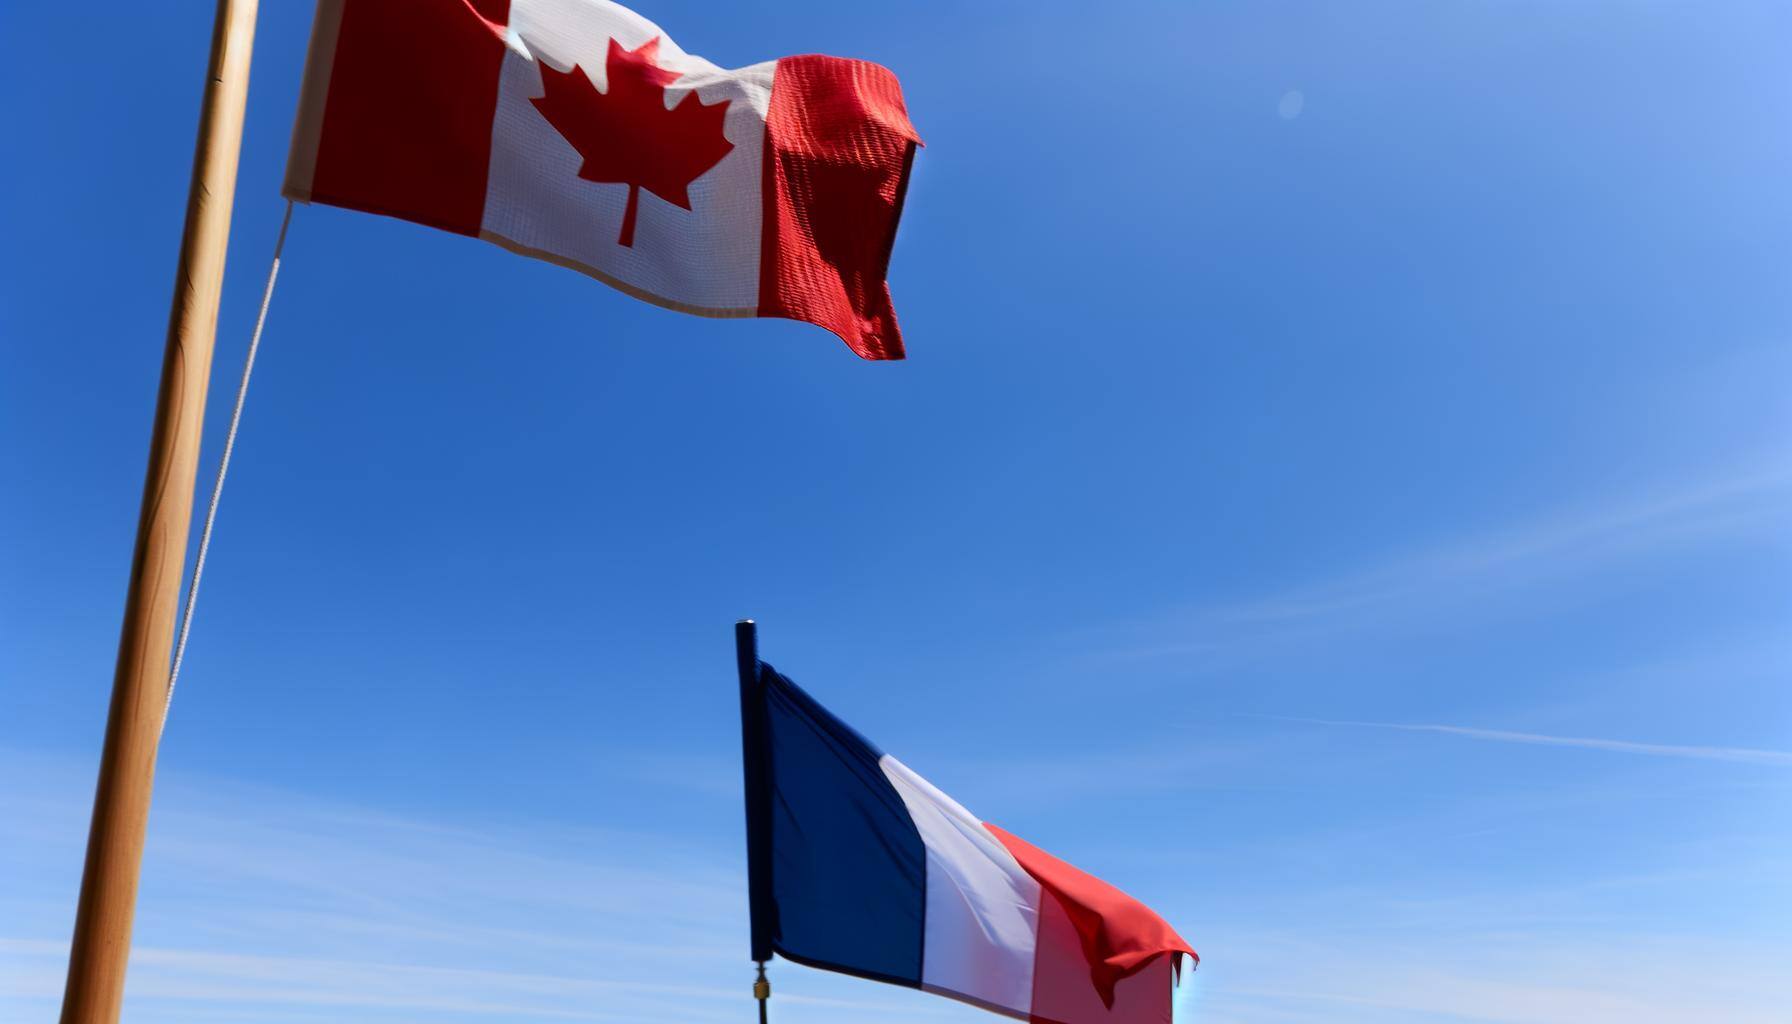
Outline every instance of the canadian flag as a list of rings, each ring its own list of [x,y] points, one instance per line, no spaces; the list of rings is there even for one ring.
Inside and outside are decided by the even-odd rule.
[[[811,322],[832,331],[865,359],[899,359],[904,351],[884,277],[918,139],[893,73],[873,63],[823,56],[796,56],[729,71],[685,52],[652,22],[608,0],[319,0],[284,189],[288,198],[385,214],[492,241],[508,249],[579,270],[640,299],[709,317],[781,317]]]

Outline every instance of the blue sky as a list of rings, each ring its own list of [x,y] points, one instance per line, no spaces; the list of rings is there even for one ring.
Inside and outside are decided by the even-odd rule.
[[[687,49],[729,66],[810,50],[874,58],[896,69],[925,140],[891,272],[911,360],[867,365],[815,327],[690,319],[630,300],[576,274],[412,225],[318,207],[298,210],[163,756],[142,884],[126,1019],[142,1022],[749,1020],[731,621],[756,616],[766,657],[973,811],[1145,898],[1202,951],[1195,1019],[1226,1022],[1770,1022],[1792,1004],[1792,534],[1791,94],[1784,76],[1792,16],[1777,4],[885,4],[640,2]],[[111,670],[208,36],[209,4],[4,8],[0,36],[27,41],[0,70],[11,108],[0,287],[0,925],[0,1019],[48,1020],[57,1004]],[[269,2],[260,27],[204,465],[209,475],[280,213],[278,193],[310,7]],[[778,964],[777,1021],[982,1020],[934,998]]]

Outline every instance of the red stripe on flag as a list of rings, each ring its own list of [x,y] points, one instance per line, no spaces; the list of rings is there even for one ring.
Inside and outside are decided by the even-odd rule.
[[[1047,888],[1041,894],[1029,1024],[1171,1024],[1173,1016],[1173,968],[1170,955],[1158,955],[1116,982],[1106,998],[1093,982],[1079,927],[1062,900]]]
[[[314,201],[393,216],[464,234],[479,234],[485,199],[493,120],[505,50],[502,29],[508,20],[509,0],[345,0],[331,72],[310,198]]]
[[[764,209],[758,314],[813,322],[835,333],[861,356],[870,359],[901,359],[904,351],[885,276],[918,136],[908,120],[897,78],[885,68],[864,61],[809,55],[778,60],[769,106],[762,186]]]
[[[1155,912],[1120,890],[986,822],[985,827],[1005,846],[1024,870],[1041,884],[1041,908],[1036,943],[1032,1023],[1044,1024],[1168,1024],[1171,1017],[1172,955],[1182,952],[1199,962],[1194,950]]]

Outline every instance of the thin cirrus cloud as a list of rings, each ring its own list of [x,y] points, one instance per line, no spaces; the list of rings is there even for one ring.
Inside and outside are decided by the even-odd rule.
[[[1657,743],[1601,738],[1565,736],[1444,724],[1383,722],[1273,716],[1253,716],[1310,725],[1439,734],[1493,742],[1579,749],[1613,753],[1748,764],[1772,767],[1792,768],[1792,752],[1751,748]]]
[[[1388,616],[1405,608],[1424,615],[1467,599],[1481,600],[1499,588],[1588,572],[1638,552],[1657,552],[1668,546],[1707,542],[1779,529],[1792,505],[1792,466],[1770,459],[1697,482],[1628,497],[1621,501],[1556,513],[1499,530],[1392,557],[1364,569],[1306,583],[1263,597],[1213,603],[1132,624],[1123,631],[1133,638],[1108,653],[1128,658],[1212,654],[1339,626],[1392,621]]]
[[[503,825],[431,822],[286,792],[169,775],[164,781],[146,864],[126,1016],[142,1024],[448,1021],[466,1024],[633,1020],[730,1021],[752,1019],[737,834],[681,835],[578,829],[536,822]],[[1166,894],[1189,905],[1187,916],[1209,961],[1195,978],[1195,1021],[1348,1024],[1443,1017],[1500,1024],[1659,1024],[1702,1017],[1751,1024],[1771,1022],[1792,993],[1771,965],[1785,962],[1785,944],[1766,938],[1584,932],[1579,917],[1534,922],[1511,913],[1526,889],[1504,886],[1482,907],[1454,905],[1448,914],[1412,918],[1309,905],[1295,918],[1267,909],[1259,892],[1229,914],[1206,878],[1183,889],[1160,880]],[[91,766],[10,757],[0,749],[0,770],[38,780],[36,795],[0,792],[0,819],[25,825],[0,850],[0,1020],[50,1020],[59,997],[85,824],[80,797]],[[988,1017],[934,997],[779,964],[773,1010],[783,1024],[927,1019],[968,1024]],[[1367,906],[1408,906],[1415,893],[1405,887],[1361,893]]]
[[[1445,929],[1423,944],[1375,935],[1373,924],[1362,923],[1347,933],[1294,935],[1243,931],[1237,937],[1236,984],[1206,996],[1195,1019],[1215,1024],[1324,1021],[1328,1024],[1378,1024],[1391,1020],[1446,1020],[1495,1024],[1670,1024],[1698,1020],[1722,1020],[1729,1024],[1770,1024],[1781,1020],[1792,985],[1777,964],[1786,951],[1783,943],[1723,941],[1685,935],[1640,935],[1590,931],[1577,935],[1517,929]]]
[[[738,1020],[752,1012],[739,838],[577,828],[540,822],[448,824],[277,790],[174,775],[164,779],[146,853],[125,1016],[149,1024],[219,1019],[234,1022],[451,1020],[465,1024],[567,1020]],[[34,792],[0,791],[0,813],[9,841],[0,843],[0,1020],[50,1020],[60,997],[86,826],[82,790],[92,768],[0,749],[0,773],[35,779]],[[807,977],[777,994],[785,1021],[929,1016],[934,1009],[894,990]]]
[[[250,955],[181,948],[139,947],[133,951],[131,988],[134,1015],[230,1013],[252,1019],[268,1013],[301,1014],[316,1011],[340,1020],[343,1013],[358,1018],[395,1013],[452,1014],[456,1019],[496,1017],[508,1020],[638,1020],[642,1019],[737,1020],[745,1003],[742,988],[681,982],[674,973],[659,981],[637,981],[568,973],[561,974],[286,956]],[[28,996],[60,992],[60,965],[68,950],[67,943],[0,938],[0,953],[31,966],[16,973],[1,994]],[[867,1000],[853,1000],[780,993],[780,1003],[828,1010],[913,1015],[913,1008]]]

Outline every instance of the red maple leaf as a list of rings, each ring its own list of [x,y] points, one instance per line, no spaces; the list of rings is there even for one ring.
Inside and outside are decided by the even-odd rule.
[[[659,36],[630,51],[611,38],[606,61],[607,90],[601,94],[577,64],[566,74],[540,64],[545,95],[530,101],[584,159],[578,177],[595,182],[626,184],[630,187],[618,244],[632,247],[640,188],[644,188],[665,200],[687,210],[691,209],[687,188],[692,181],[713,167],[734,148],[722,133],[728,101],[705,106],[691,90],[672,108],[666,107],[665,88],[681,76],[658,65]]]

